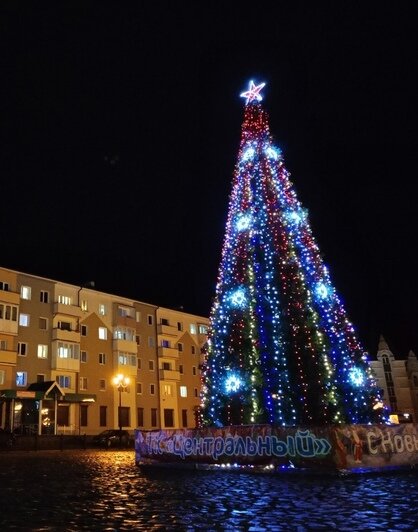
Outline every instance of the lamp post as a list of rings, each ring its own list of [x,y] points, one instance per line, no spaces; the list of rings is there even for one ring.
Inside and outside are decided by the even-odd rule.
[[[122,374],[118,374],[113,378],[113,382],[117,389],[119,393],[118,419],[119,431],[119,446],[122,447],[122,417],[121,413],[122,403],[122,392],[126,390],[128,385],[130,381],[129,377],[126,377]]]

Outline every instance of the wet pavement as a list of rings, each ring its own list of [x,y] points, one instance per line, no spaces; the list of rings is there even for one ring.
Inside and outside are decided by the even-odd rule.
[[[222,472],[193,472],[163,471],[145,474],[135,466],[133,451],[80,450],[76,451],[0,451],[0,531],[96,531],[159,530],[298,531],[312,530],[367,531],[418,531],[418,506],[417,501],[418,471],[379,476],[323,477],[284,477]]]

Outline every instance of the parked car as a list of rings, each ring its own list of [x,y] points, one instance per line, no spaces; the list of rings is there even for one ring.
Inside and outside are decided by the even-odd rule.
[[[131,444],[132,438],[127,430],[109,429],[111,430],[106,430],[93,437],[93,444],[106,447],[119,447],[117,446],[127,447]]]

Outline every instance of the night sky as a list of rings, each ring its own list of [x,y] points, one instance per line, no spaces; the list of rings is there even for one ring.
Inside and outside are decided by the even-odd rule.
[[[397,357],[405,357],[411,348],[418,354],[417,239],[416,185],[417,151],[417,56],[415,2],[257,2],[247,7],[237,2],[67,2],[53,10],[37,3],[36,10],[17,8],[15,2],[3,3],[1,10],[1,155],[0,266],[79,285],[93,279],[98,290],[208,316],[214,293],[245,103],[239,96],[251,80],[267,82],[263,103],[270,116],[270,127],[276,144],[280,147],[300,201],[308,210],[312,230],[330,272],[331,279],[365,348],[375,355],[379,334],[383,334]]]

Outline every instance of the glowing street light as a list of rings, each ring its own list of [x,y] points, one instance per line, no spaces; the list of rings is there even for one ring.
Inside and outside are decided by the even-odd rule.
[[[122,392],[127,390],[127,388],[130,382],[130,379],[122,374],[117,374],[113,379],[113,383],[116,387],[119,393],[118,421],[119,427],[119,442],[120,448],[122,445],[122,417],[121,413],[122,405]]]

